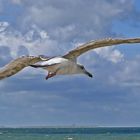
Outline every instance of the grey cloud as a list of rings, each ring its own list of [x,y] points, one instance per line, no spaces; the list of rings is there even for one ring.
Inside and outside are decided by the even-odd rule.
[[[62,0],[58,2],[58,1],[55,0],[51,1],[47,1],[41,0],[40,2],[34,3],[30,1],[24,1],[23,4],[26,8],[27,13],[24,13],[24,15],[22,22],[29,25],[36,24],[41,27],[46,29],[49,33],[49,34],[52,38],[61,40],[62,41],[69,41],[84,40],[102,37],[105,36],[110,36],[111,33],[112,35],[111,29],[111,25],[113,20],[119,19],[120,17],[125,18],[130,14],[128,13],[133,13],[132,8],[133,10],[133,0],[129,1],[130,2],[120,0],[118,1],[102,1],[102,2],[97,0],[91,1],[92,0],[84,1],[71,1],[67,2]],[[69,34],[69,36],[66,35]]]
[[[130,60],[130,59],[124,61],[124,63],[123,61],[119,67],[118,71],[115,72],[114,76],[110,77],[110,80],[112,84],[117,84],[123,86],[130,86],[134,87],[137,86],[135,87],[139,86],[140,80],[139,76],[140,66],[139,64],[140,58],[139,56],[135,56],[134,58]]]

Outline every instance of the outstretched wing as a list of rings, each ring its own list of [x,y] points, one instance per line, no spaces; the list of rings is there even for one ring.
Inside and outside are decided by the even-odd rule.
[[[49,59],[49,58],[41,56],[36,56],[38,57],[34,56],[23,56],[21,57],[20,57],[12,61],[0,69],[0,80],[5,78],[8,77],[9,77],[15,74],[20,71],[24,68],[28,66],[36,63],[40,61],[44,61]]]
[[[99,40],[95,41],[91,41],[78,47],[75,49],[69,52],[65,55],[62,57],[69,59],[74,60],[79,56],[84,53],[92,49],[96,49],[97,48],[109,46],[123,44],[139,43],[140,43],[140,38],[136,38],[122,39],[112,39],[111,38],[107,39]]]

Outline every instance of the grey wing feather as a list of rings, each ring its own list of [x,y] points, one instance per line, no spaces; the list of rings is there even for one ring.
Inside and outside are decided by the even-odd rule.
[[[24,57],[20,57],[12,61],[0,69],[0,80],[5,79],[3,78],[9,77],[15,74],[20,71],[24,68],[28,66],[36,63],[40,61],[43,61],[49,59],[49,58],[42,56],[36,56],[38,57],[34,56],[22,56]]]
[[[75,49],[69,52],[65,55],[62,57],[69,59],[74,60],[79,56],[84,53],[92,49],[93,49],[109,46],[123,44],[139,43],[140,43],[140,38],[136,38],[122,39],[112,39],[110,38],[108,39],[99,40],[95,41],[91,41],[78,47]]]

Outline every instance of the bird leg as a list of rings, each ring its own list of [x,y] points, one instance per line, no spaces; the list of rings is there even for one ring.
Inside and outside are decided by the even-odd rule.
[[[51,73],[53,72],[49,72],[47,76],[46,75],[46,80],[56,75],[56,72]]]

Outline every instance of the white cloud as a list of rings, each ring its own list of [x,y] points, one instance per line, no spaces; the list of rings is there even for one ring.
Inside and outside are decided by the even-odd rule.
[[[5,30],[9,25],[9,23],[5,21],[4,22],[0,22],[0,32],[6,31]]]
[[[122,61],[124,56],[123,55],[119,50],[115,49],[113,48],[115,47],[108,47],[104,48],[99,48],[94,51],[100,56],[114,63],[118,63],[118,62]]]
[[[0,46],[5,46],[10,48],[12,57],[17,57],[18,49],[19,51],[20,47],[26,47],[26,48],[29,52],[30,55],[36,55],[43,54],[47,53],[48,54],[54,49],[58,50],[55,48],[57,44],[57,41],[49,39],[49,37],[46,31],[40,29],[36,27],[35,29],[35,27],[23,35],[22,33],[16,30],[12,29],[11,28],[9,24],[10,23],[5,22],[1,22],[0,25]]]
[[[122,86],[128,86],[135,87],[140,86],[140,78],[139,76],[140,72],[139,74],[140,68],[139,62],[140,60],[140,56],[136,56],[136,57],[132,59],[134,60],[128,60],[122,61],[124,62],[119,65],[118,66],[117,72],[116,70],[115,73],[109,78],[111,83],[114,84],[116,84]]]

